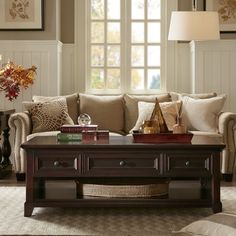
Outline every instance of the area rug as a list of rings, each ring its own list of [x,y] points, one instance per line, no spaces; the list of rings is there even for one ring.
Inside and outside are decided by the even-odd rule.
[[[35,208],[32,217],[27,218],[23,216],[23,209],[25,198],[25,187],[0,187],[0,235],[95,235],[134,236],[144,236],[161,235],[159,236],[171,235],[172,230],[178,230],[191,222],[213,214],[210,208],[164,208],[160,209],[156,208],[85,208],[79,209],[43,208]],[[223,211],[236,212],[236,187],[224,187],[220,189],[223,206]]]

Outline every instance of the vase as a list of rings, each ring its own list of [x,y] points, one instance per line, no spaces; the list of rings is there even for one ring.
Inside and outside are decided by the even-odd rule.
[[[177,117],[177,122],[173,127],[173,133],[177,134],[181,134],[186,133],[187,130],[185,125],[182,120],[182,117]]]

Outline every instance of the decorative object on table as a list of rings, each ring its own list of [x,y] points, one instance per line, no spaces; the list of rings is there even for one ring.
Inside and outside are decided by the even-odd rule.
[[[152,120],[156,121],[154,123],[154,127],[158,129],[158,125],[160,129],[160,133],[164,133],[169,132],[167,125],[165,120],[161,109],[159,103],[158,99],[156,99],[156,101],[154,109],[151,116],[151,120]]]
[[[182,101],[179,109],[176,105],[176,112],[177,116],[176,119],[176,123],[173,127],[173,133],[178,134],[182,134],[187,132],[187,130],[186,126],[183,121],[182,116],[182,109],[183,103]]]
[[[223,33],[236,33],[236,1],[234,0],[205,0],[204,3],[204,7],[206,11],[217,11],[219,15],[220,32]]]
[[[90,125],[91,123],[91,118],[88,114],[84,113],[83,113],[79,115],[78,120],[78,124],[81,125]]]
[[[92,131],[96,131],[98,129],[98,125],[93,125],[89,124],[91,125],[62,125],[60,129],[61,132],[64,133],[82,133],[82,131],[88,131],[88,130]]]
[[[162,113],[158,100],[156,98],[156,102],[151,116],[150,120],[145,120],[142,125],[140,129],[140,131],[146,134],[160,133],[164,133],[169,132],[169,131]]]
[[[21,90],[21,88],[27,89],[33,82],[35,77],[37,67],[33,66],[30,68],[25,68],[19,65],[14,64],[13,62],[9,61],[0,69],[0,91],[4,91],[5,93],[5,97],[6,97],[11,101],[17,98]]]
[[[9,110],[0,110],[0,141],[1,139],[1,135],[3,130],[3,136],[2,149],[0,146],[0,179],[10,174],[12,170],[12,166],[10,161],[9,158],[11,154],[11,146],[9,140],[9,131],[8,120],[11,114],[15,112],[14,108]]]
[[[44,1],[42,0],[23,0],[25,1],[19,0],[2,0],[1,2],[0,15],[0,30],[43,30],[44,28],[44,17],[43,13],[44,7]]]
[[[91,144],[95,143],[100,144],[105,144],[109,143],[109,130],[86,130],[82,131],[82,140],[83,144]]]
[[[193,135],[194,134],[190,133],[175,134],[171,132],[167,133],[149,134],[145,134],[137,132],[134,132],[133,135],[133,142],[136,143],[176,143],[189,143],[190,145]]]
[[[81,141],[82,139],[82,133],[58,133],[57,136],[57,140],[60,142],[64,142],[77,141]]]

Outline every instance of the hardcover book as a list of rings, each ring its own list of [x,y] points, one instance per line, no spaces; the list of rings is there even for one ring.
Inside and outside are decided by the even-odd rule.
[[[98,125],[62,125],[60,129],[61,133],[82,133],[82,131],[87,131],[91,130],[92,131],[96,131],[98,127]]]
[[[82,139],[82,133],[58,133],[57,136],[57,140],[61,142],[77,141],[81,141]]]

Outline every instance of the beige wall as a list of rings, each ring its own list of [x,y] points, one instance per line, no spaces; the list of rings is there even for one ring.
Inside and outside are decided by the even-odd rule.
[[[74,43],[74,0],[44,0],[44,13],[45,27],[44,31],[0,31],[0,40],[60,40],[64,43]],[[191,10],[192,6],[192,0],[179,0],[179,9],[184,11]],[[225,33],[220,35],[222,39],[236,39],[236,34],[227,34]],[[203,9],[203,0],[198,0],[198,9],[201,10]]]
[[[58,33],[57,24],[56,19],[59,20],[59,17],[57,15],[58,4],[61,0],[44,0],[44,30],[42,31],[0,31],[0,40],[53,40],[57,39],[60,40]]]
[[[74,41],[74,0],[61,0],[61,39],[63,43],[73,43]]]

